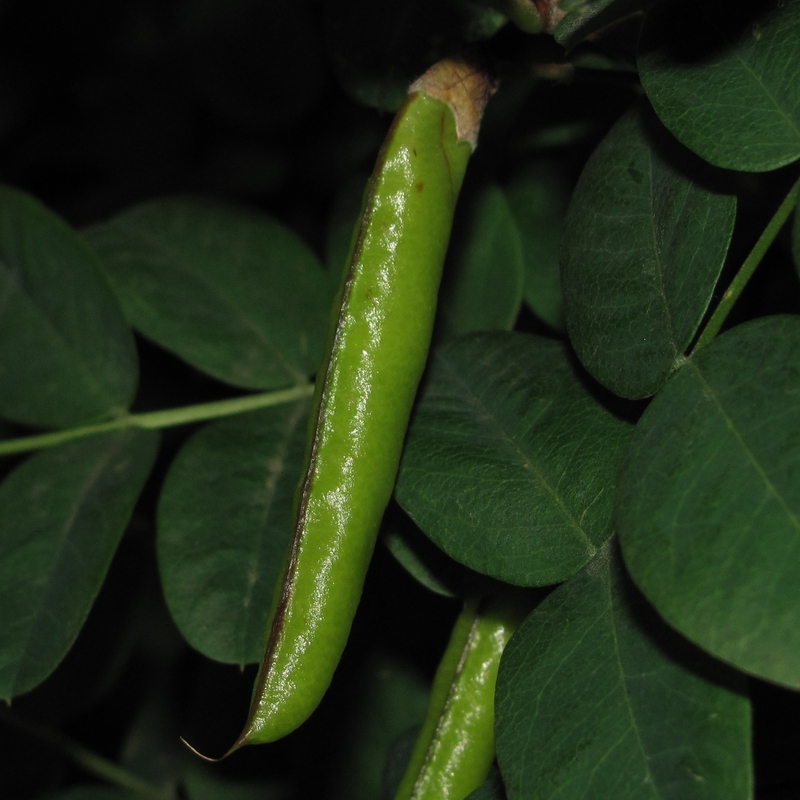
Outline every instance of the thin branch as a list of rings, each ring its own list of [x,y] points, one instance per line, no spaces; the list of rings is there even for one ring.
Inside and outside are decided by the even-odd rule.
[[[720,330],[726,319],[745,287],[791,213],[797,204],[800,193],[800,180],[798,178],[768,224],[726,291],[699,338],[692,351],[693,354],[711,342]]]
[[[25,452],[54,446],[77,439],[102,433],[130,428],[158,429],[224,417],[290,402],[310,396],[313,392],[313,384],[305,384],[286,390],[251,395],[219,401],[159,411],[125,415],[110,421],[40,434],[0,441],[0,456]]]

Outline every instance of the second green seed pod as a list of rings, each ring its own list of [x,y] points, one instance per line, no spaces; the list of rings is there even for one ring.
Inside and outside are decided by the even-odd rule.
[[[467,602],[454,627],[450,640],[435,677],[427,714],[407,769],[394,800],[463,800],[486,780],[495,757],[494,714],[494,694],[501,656],[511,636],[534,605],[531,594],[521,590],[510,590],[505,593],[484,601],[472,600]]]

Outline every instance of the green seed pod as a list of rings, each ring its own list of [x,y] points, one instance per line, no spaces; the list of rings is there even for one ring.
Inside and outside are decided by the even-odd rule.
[[[467,602],[453,629],[450,641],[435,676],[428,712],[407,769],[394,800],[463,800],[487,779],[495,756],[494,717],[494,693],[501,655],[511,636],[533,606],[529,593],[513,591],[481,603],[474,601]]]
[[[335,305],[327,355],[317,381],[306,472],[299,487],[296,527],[273,604],[263,662],[257,677],[248,721],[232,751],[245,744],[271,742],[294,730],[312,713],[326,691],[346,643],[384,510],[391,496],[410,412],[429,349],[439,285],[456,201],[491,85],[486,76],[461,62],[444,61],[434,67],[413,85],[389,132],[370,182],[340,295]]]

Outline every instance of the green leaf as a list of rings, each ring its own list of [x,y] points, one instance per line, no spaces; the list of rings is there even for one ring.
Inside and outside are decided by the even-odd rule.
[[[438,322],[442,335],[451,336],[480,330],[511,329],[516,319],[522,302],[523,264],[520,238],[504,194],[496,185],[487,185],[471,197],[469,203],[459,203],[440,299],[440,313]]]
[[[417,411],[412,420],[396,489],[397,500],[424,532],[449,555],[474,570],[517,585],[545,585],[566,579],[591,559],[611,533],[612,491],[619,458],[631,428],[602,407],[584,386],[563,344],[543,338],[509,333],[483,333],[457,339],[436,351]]]
[[[506,189],[508,200],[521,239],[525,274],[524,285],[524,299],[536,315],[556,331],[564,331],[563,300],[559,267],[559,261],[564,217],[571,193],[571,186],[563,171],[553,161],[541,161],[529,165],[514,177]]]
[[[114,297],[102,276],[96,257],[74,230],[31,197],[15,189],[0,186],[0,415],[21,423],[46,427],[65,427],[121,414],[131,404],[139,377],[134,341]]]
[[[800,26],[800,5],[796,2],[732,3],[727,0],[673,0],[659,4],[647,14],[641,38],[638,62],[642,84],[660,118],[678,139],[712,164],[729,169],[762,171],[774,169],[800,158]]]
[[[625,559],[635,581],[668,622],[706,650],[746,671],[800,689],[800,537],[800,321],[799,317],[767,317],[734,328],[691,357],[647,409],[636,428],[621,468],[615,513]]]
[[[165,599],[176,624],[190,644],[211,659],[243,665],[259,660],[275,585],[294,524],[293,500],[304,457],[309,403],[303,402],[254,412],[210,424],[193,436],[178,454],[165,480],[158,509],[158,557]]]
[[[87,232],[87,237],[99,254],[131,323],[138,331],[201,370],[229,384],[248,389],[273,389],[304,382],[319,366],[328,314],[330,296],[317,258],[301,240],[273,219],[244,211],[187,200],[170,199],[140,205]]]
[[[525,798],[575,800],[591,797],[600,800],[747,800],[751,797],[750,710],[744,679],[698,651],[668,628],[636,592],[624,574],[615,548],[611,543],[587,567],[555,591],[529,616],[509,643],[501,663],[497,689],[497,753],[509,800]]]
[[[578,184],[567,215],[562,263],[562,277],[568,332],[579,357],[591,374],[615,393],[634,400],[655,394],[680,362],[705,313],[727,252],[735,217],[735,198],[708,189],[702,164],[669,136],[649,114],[630,112],[617,123],[589,160]]]
[[[100,588],[143,485],[148,476],[157,451],[158,435],[149,431],[129,430],[90,438],[39,453],[14,470],[0,486],[0,614],[0,697],[10,698],[30,690],[52,672],[70,648],[82,626]]]
[[[404,100],[410,83],[441,58],[452,53],[465,43],[482,39],[492,35],[506,22],[506,18],[498,12],[467,0],[398,0],[392,3],[382,3],[371,0],[332,0],[326,4],[326,33],[334,69],[343,87],[358,102],[388,111],[396,111]]]

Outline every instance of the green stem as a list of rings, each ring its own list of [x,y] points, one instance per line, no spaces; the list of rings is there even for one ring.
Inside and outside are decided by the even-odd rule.
[[[780,230],[797,204],[800,193],[800,178],[793,186],[775,213],[723,296],[694,347],[692,353],[696,352],[711,342],[718,333],[739,297]]]
[[[159,411],[125,415],[110,421],[41,434],[0,441],[0,456],[18,453],[55,446],[73,440],[97,434],[134,427],[148,429],[158,429],[228,416],[290,402],[311,396],[314,384],[304,384],[290,389],[171,409]]]
[[[0,717],[12,726],[22,731],[43,743],[63,753],[87,772],[123,789],[133,792],[141,797],[151,800],[174,800],[175,794],[170,787],[161,787],[140,778],[134,774],[55,731],[15,715],[5,710],[0,710]]]

